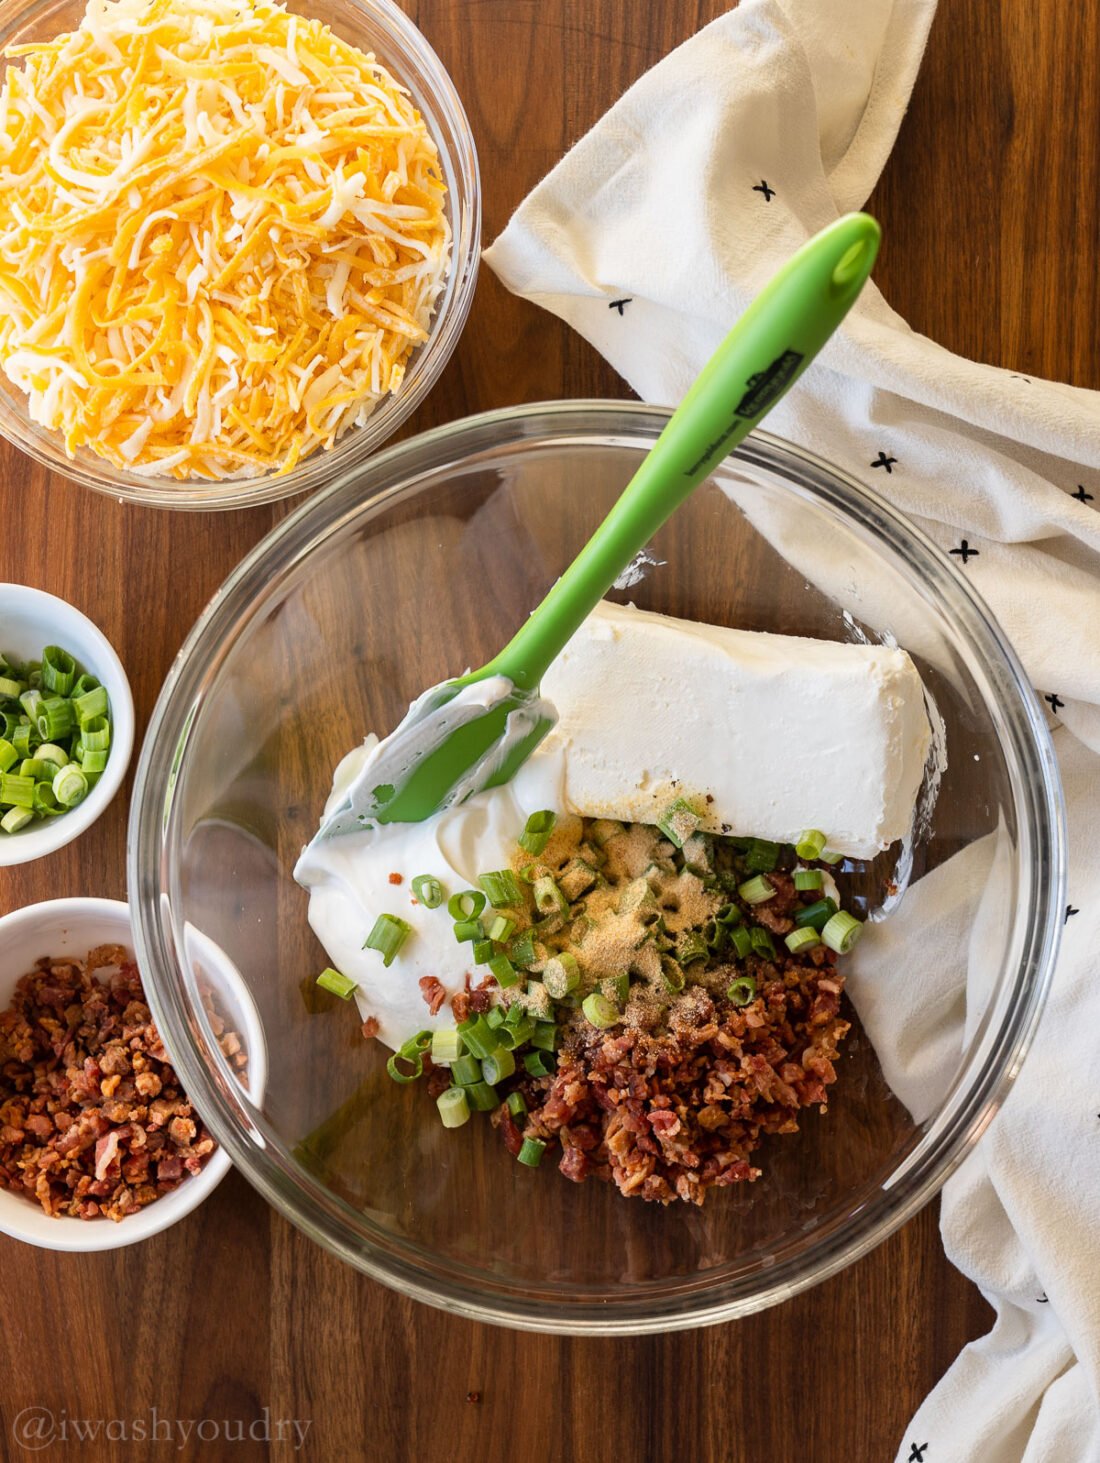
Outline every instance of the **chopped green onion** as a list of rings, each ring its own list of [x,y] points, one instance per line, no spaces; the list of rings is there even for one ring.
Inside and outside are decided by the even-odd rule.
[[[489,970],[501,988],[506,989],[516,984],[520,978],[519,973],[506,955],[501,954],[493,957],[488,963]]]
[[[482,1014],[458,1024],[457,1028],[460,1033],[469,1052],[475,1057],[482,1059],[488,1056],[495,1050],[499,1043],[497,1031],[490,1027]]]
[[[82,727],[90,719],[108,714],[108,698],[106,689],[101,685],[74,699],[73,703],[76,719]]]
[[[829,919],[820,932],[823,942],[838,954],[847,954],[863,933],[863,926],[861,922],[845,911],[838,911]]]
[[[526,1053],[524,1057],[524,1066],[527,1073],[532,1076],[539,1077],[551,1075],[555,1069],[555,1063],[547,1059],[547,1055],[544,1051],[535,1049]]]
[[[753,927],[750,934],[752,949],[754,953],[775,960],[777,955],[773,940],[769,932],[761,927]]]
[[[657,820],[656,826],[677,848],[681,848],[700,826],[702,819],[689,802],[682,798],[677,798]]]
[[[524,901],[523,890],[514,872],[509,869],[479,875],[478,881],[493,908],[522,906]]]
[[[537,1028],[534,1020],[525,1014],[522,1007],[516,1006],[511,1008],[520,1012],[522,1019],[512,1025],[506,1020],[497,1033],[499,1045],[510,1050],[517,1050],[532,1038]]]
[[[535,857],[541,854],[549,841],[556,823],[556,816],[552,811],[544,810],[531,814],[527,819],[524,831],[518,839],[520,846],[528,853]]]
[[[820,855],[819,861],[827,864],[831,866],[839,863],[843,861],[845,855],[834,851],[827,850]]]
[[[560,1038],[559,1028],[555,1022],[548,1023],[540,1022],[535,1025],[534,1032],[530,1039],[534,1048],[552,1052],[557,1050]]]
[[[814,947],[820,943],[820,937],[815,929],[808,927],[798,927],[785,937],[785,944],[792,954],[796,954]]]
[[[505,1011],[503,1007],[499,1005],[493,1005],[485,1015],[485,1019],[488,1026],[497,1032],[497,1038],[499,1042],[499,1033],[496,1029],[504,1024],[505,1016]]]
[[[88,779],[75,762],[70,762],[66,767],[59,767],[53,781],[54,796],[63,808],[74,808],[88,796]]]
[[[5,773],[0,776],[0,805],[33,809],[35,783],[33,778]]]
[[[394,1081],[403,1084],[415,1081],[423,1075],[423,1056],[420,1052],[410,1055],[406,1055],[403,1049],[391,1056],[387,1061],[386,1070]]]
[[[527,1012],[524,1006],[517,1001],[509,1007],[506,1018],[507,1024],[514,1026],[521,1023],[527,1019]]]
[[[71,759],[62,747],[49,743],[44,743],[36,749],[35,755],[36,761],[53,763],[55,768],[67,765]]]
[[[434,909],[440,906],[443,901],[444,893],[443,886],[437,878],[431,875],[418,875],[413,878],[411,882],[412,893],[420,904],[429,909]]]
[[[549,994],[555,999],[561,1000],[576,989],[580,982],[580,968],[575,957],[567,952],[562,952],[549,960],[543,972],[543,981]]]
[[[731,927],[741,922],[741,912],[737,905],[732,903],[726,903],[719,908],[715,916],[716,921],[725,926]]]
[[[482,1075],[480,1061],[472,1055],[462,1055],[451,1062],[451,1073],[453,1081],[462,1086],[468,1086],[482,1080]]]
[[[728,999],[737,1006],[743,1006],[748,1004],[755,998],[757,990],[757,983],[754,977],[748,976],[743,976],[734,980],[727,989],[726,994]]]
[[[584,998],[582,1005],[583,1014],[590,1023],[600,1029],[607,1029],[617,1024],[621,1019],[620,1013],[613,1003],[598,992],[593,992]]]
[[[382,954],[384,966],[389,967],[410,933],[411,927],[404,919],[384,912],[378,916],[362,947],[377,950]]]
[[[738,957],[744,959],[751,953],[752,943],[749,931],[742,925],[731,930],[730,938]]]
[[[20,776],[30,776],[37,782],[52,782],[58,771],[58,765],[52,762],[41,760],[36,754],[36,758],[25,760],[22,764],[20,770]]]
[[[533,888],[536,907],[541,914],[567,914],[569,907],[568,901],[551,875],[545,875],[536,879]]]
[[[479,890],[470,889],[456,893],[449,898],[447,905],[448,914],[455,922],[467,922],[480,916],[486,905],[486,895]]]
[[[462,1087],[452,1086],[443,1091],[436,1099],[437,1108],[444,1127],[450,1129],[462,1127],[470,1118],[470,1108],[466,1092]]]
[[[794,917],[794,923],[798,928],[809,927],[817,931],[822,930],[826,923],[837,911],[838,906],[831,897],[826,897],[798,910]]]
[[[0,819],[0,829],[7,833],[16,833],[33,821],[34,815],[33,810],[23,807],[11,807]]]
[[[759,904],[769,900],[777,893],[775,888],[762,874],[754,877],[739,886],[738,891],[739,896],[747,903],[751,905]]]
[[[559,877],[560,885],[568,900],[576,901],[589,891],[601,876],[596,868],[580,857],[571,860]]]
[[[6,676],[0,676],[0,698],[16,700],[26,689],[24,683]]]
[[[53,696],[44,699],[39,703],[36,719],[38,731],[42,739],[48,741],[56,741],[71,734],[75,727],[75,721],[72,704],[67,698]]]
[[[707,949],[712,954],[718,954],[724,949],[729,939],[729,928],[714,918],[710,918],[704,925],[702,931],[702,936]]]
[[[464,1046],[462,1037],[456,1028],[439,1028],[433,1033],[430,1050],[432,1062],[441,1065],[450,1065],[462,1055]]]
[[[492,940],[487,939],[474,940],[472,955],[474,962],[480,964],[486,964],[494,957],[494,946]]]
[[[798,857],[810,861],[818,859],[825,850],[826,842],[826,835],[819,829],[808,829],[803,831],[795,842],[795,850]]]
[[[492,1111],[500,1105],[500,1099],[493,1086],[482,1079],[464,1089],[470,1105],[474,1110],[487,1112]]]
[[[52,791],[52,786],[45,782],[39,782],[35,784],[33,813],[40,817],[50,817],[57,816],[66,811],[59,803]]]
[[[345,1000],[349,999],[357,988],[357,982],[331,967],[327,967],[316,979],[316,984],[321,988]]]
[[[484,934],[480,920],[475,918],[456,922],[453,927],[455,940],[460,943],[479,940]]]
[[[80,764],[83,771],[87,774],[99,773],[105,770],[108,756],[106,751],[89,751],[85,750],[80,757]]]
[[[604,983],[607,988],[602,991],[621,1008],[625,1007],[630,995],[630,981],[628,972],[623,971],[610,978]]]
[[[423,1054],[429,1051],[434,1033],[427,1029],[423,1029],[403,1043],[399,1049],[400,1055],[409,1059],[419,1054]]]
[[[601,848],[611,839],[621,834],[625,831],[623,823],[617,820],[603,819],[596,819],[592,826],[591,832],[596,844]]]
[[[8,772],[19,759],[19,754],[14,746],[7,739],[0,738],[0,774]]]
[[[553,1019],[553,1002],[543,982],[539,980],[528,980],[526,992],[527,997],[526,1006],[527,1014],[536,1020],[548,1021]]]
[[[493,1086],[511,1076],[515,1071],[516,1063],[513,1051],[503,1046],[499,1046],[487,1057],[483,1059],[481,1064],[483,1078],[485,1082]]]
[[[772,872],[776,867],[780,851],[780,845],[770,840],[753,838],[745,855],[746,868],[751,872],[762,873]]]
[[[38,710],[44,698],[40,690],[36,689],[30,689],[20,694],[19,699],[23,712],[29,719],[33,723],[37,721]]]
[[[620,914],[636,914],[640,916],[657,910],[655,895],[646,878],[642,876],[632,880],[621,889],[616,910]]]
[[[536,1139],[524,1139],[521,1147],[517,1156],[518,1161],[528,1167],[535,1168],[539,1167],[547,1145],[543,1141]]]
[[[61,696],[70,696],[76,679],[77,669],[75,660],[69,653],[57,646],[46,646],[42,653],[41,669],[43,686],[47,690]]]
[[[521,1091],[510,1092],[506,1100],[506,1107],[513,1117],[527,1116],[528,1110],[527,1103]]]
[[[672,957],[663,953],[660,957],[660,968],[663,981],[667,989],[674,994],[683,990],[685,983],[685,978],[682,968]]]
[[[18,726],[12,731],[11,738],[12,743],[16,749],[17,755],[22,758],[28,756],[36,745],[40,743],[41,739],[38,735],[36,727],[30,721]]]
[[[796,869],[792,876],[795,889],[799,891],[810,891],[823,889],[824,883],[824,873],[819,869]]]
[[[489,924],[488,935],[490,940],[499,943],[504,943],[509,939],[516,927],[516,922],[512,919],[498,914]]]
[[[515,966],[526,968],[533,964],[537,958],[535,948],[534,938],[529,930],[513,940],[508,951],[509,957]]]
[[[682,968],[706,957],[707,953],[707,943],[702,936],[694,931],[685,931],[678,937],[676,945],[676,958]]]
[[[69,693],[74,700],[78,700],[87,693],[100,687],[102,683],[94,676],[84,672],[78,678]]]

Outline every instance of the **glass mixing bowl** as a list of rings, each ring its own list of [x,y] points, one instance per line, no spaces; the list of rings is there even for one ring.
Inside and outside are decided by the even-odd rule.
[[[414,411],[434,385],[455,348],[471,308],[478,270],[481,226],[481,192],[477,156],[467,115],[447,71],[418,29],[392,0],[286,0],[286,9],[324,22],[342,39],[375,56],[408,91],[438,147],[447,194],[446,210],[452,233],[450,267],[433,316],[428,340],[412,352],[400,391],[381,400],[364,426],[349,429],[330,451],[319,450],[283,476],[271,472],[254,478],[180,482],[121,470],[84,448],[70,459],[61,437],[31,420],[25,395],[0,370],[0,433],[53,472],[119,499],[169,508],[209,510],[253,506],[316,489],[368,459]],[[46,41],[77,28],[86,10],[86,0],[5,0],[0,10],[0,53],[5,47]]]
[[[129,889],[140,961],[158,1023],[190,1093],[236,1164],[276,1207],[334,1253],[407,1295],[484,1320],[573,1333],[661,1330],[732,1318],[788,1297],[864,1254],[927,1202],[988,1125],[1022,1059],[1045,992],[1057,944],[1064,885],[1060,787],[1044,720],[1015,656],[958,569],[879,497],[810,454],[756,432],[679,510],[651,544],[652,568],[618,598],[691,619],[834,639],[893,636],[913,654],[947,731],[948,770],[913,848],[854,875],[853,897],[877,917],[900,883],[985,838],[998,852],[966,897],[997,917],[984,920],[982,993],[974,992],[958,1062],[918,1123],[887,1088],[869,1040],[853,1030],[825,1118],[806,1113],[800,1134],[773,1139],[761,1151],[762,1179],[714,1193],[701,1209],[626,1201],[608,1184],[569,1184],[548,1164],[535,1173],[512,1161],[488,1122],[445,1131],[425,1090],[391,1082],[380,1045],[363,1040],[354,1008],[313,990],[314,975],[328,963],[307,922],[307,900],[290,871],[315,829],[337,760],[370,730],[389,731],[420,689],[485,661],[506,641],[600,521],[667,420],[665,411],[616,401],[515,408],[462,421],[399,445],[314,498],[268,536],[231,576],[199,620],[169,676],[150,724],[136,781],[130,833]],[[206,1027],[193,931],[223,950],[246,982],[261,1018],[270,1061],[263,1103],[251,1103]],[[917,936],[904,952],[919,982],[922,954]]]

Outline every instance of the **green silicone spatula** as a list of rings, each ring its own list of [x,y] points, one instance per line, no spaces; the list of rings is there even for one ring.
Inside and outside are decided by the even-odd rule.
[[[878,224],[866,214],[850,214],[821,231],[792,257],[762,290],[716,350],[602,524],[508,645],[484,667],[430,689],[419,697],[397,729],[373,749],[342,804],[323,822],[317,841],[381,823],[418,822],[477,791],[508,781],[554,724],[554,709],[539,699],[539,683],[546,670],[619,575],[681,503],[766,414],[807,367],[841,323],[871,273],[881,236]]]

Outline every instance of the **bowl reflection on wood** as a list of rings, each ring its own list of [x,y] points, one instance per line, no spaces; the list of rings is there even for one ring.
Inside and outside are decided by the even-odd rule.
[[[915,877],[982,837],[996,837],[1004,855],[990,864],[1005,915],[989,949],[984,1011],[974,1013],[952,1077],[919,1124],[888,1090],[869,1042],[857,1026],[845,1048],[827,1116],[807,1112],[800,1133],[768,1141],[757,1155],[763,1178],[712,1194],[702,1209],[645,1205],[592,1180],[581,1186],[514,1163],[487,1122],[447,1132],[422,1088],[395,1086],[349,1005],[311,992],[312,979],[327,962],[306,921],[307,898],[290,877],[298,852],[315,830],[337,760],[370,730],[389,731],[420,689],[486,660],[515,630],[608,510],[668,417],[657,409],[611,402],[558,404],[493,413],[413,439],[332,488],[278,528],[235,573],[197,626],[162,694],[140,767],[130,829],[130,890],[153,1006],[212,1125],[247,1175],[282,1211],[343,1258],[408,1294],[486,1320],[573,1333],[658,1330],[722,1320],[771,1304],[828,1275],[882,1240],[935,1192],[990,1119],[1028,1042],[1054,957],[1061,859],[1058,787],[1048,738],[1018,664],[957,571],[877,497],[811,456],[757,433],[679,511],[653,541],[649,574],[614,597],[687,619],[834,639],[894,634],[912,652],[945,724],[950,766],[929,821],[907,854]],[[262,1019],[272,1074],[260,1106],[223,1094],[196,1032],[197,984],[181,939],[186,922],[205,930],[239,967]],[[852,880],[852,896],[875,913],[900,869],[897,847]],[[828,548],[829,575],[814,583],[812,565],[787,558],[783,524],[790,515]],[[741,511],[734,499],[745,492],[775,515]],[[920,978],[920,948],[910,949],[914,981]]]

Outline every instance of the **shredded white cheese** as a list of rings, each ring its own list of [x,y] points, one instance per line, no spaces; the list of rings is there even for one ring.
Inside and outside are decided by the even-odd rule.
[[[306,454],[332,444],[401,384],[410,352],[425,340],[449,260],[450,237],[437,149],[406,93],[374,58],[342,41],[318,21],[292,16],[267,0],[91,0],[79,29],[49,43],[11,48],[0,92],[0,365],[28,397],[32,419],[63,434],[71,457],[83,448],[142,474],[216,479],[288,471]]]

